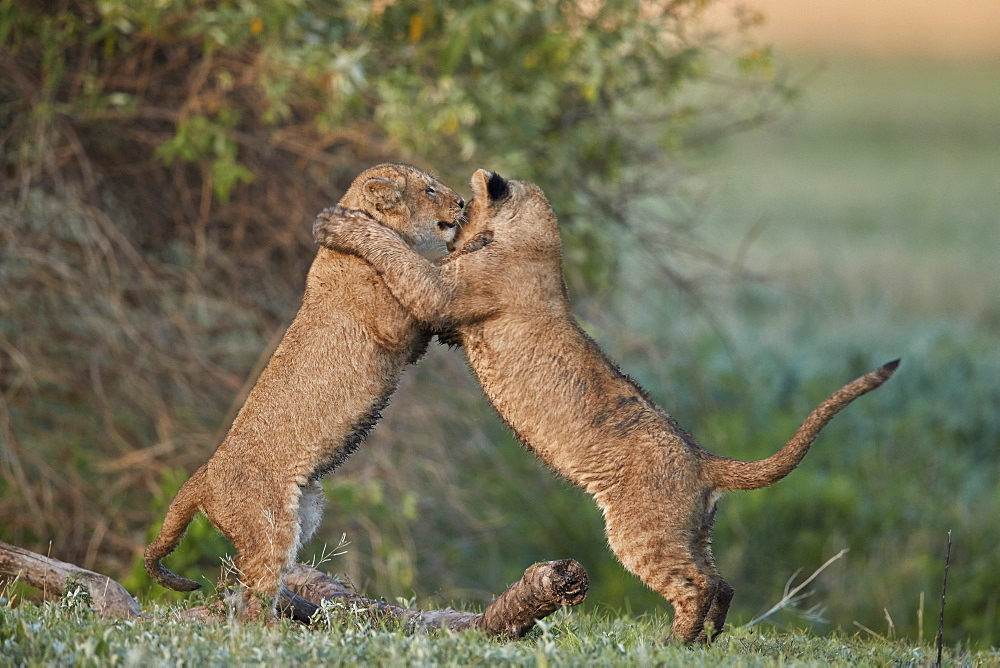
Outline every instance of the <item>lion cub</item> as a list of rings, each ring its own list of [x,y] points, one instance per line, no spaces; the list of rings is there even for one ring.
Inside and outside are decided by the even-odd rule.
[[[436,268],[412,252],[396,233],[364,214],[339,210],[323,212],[313,227],[317,240],[325,245],[358,254],[374,266],[392,292],[417,318],[436,329],[456,329],[471,367],[489,400],[523,444],[561,475],[589,492],[603,512],[609,545],[625,567],[666,598],[676,610],[669,637],[689,642],[711,640],[723,627],[734,590],[718,573],[710,547],[717,500],[724,491],[758,489],[780,480],[798,465],[822,427],[853,399],[882,385],[894,372],[898,359],[848,384],[817,407],[780,452],[759,462],[744,462],[716,456],[703,449],[584,333],[572,315],[562,274],[560,238],[556,218],[542,191],[532,183],[508,180],[481,169],[472,176],[473,198],[466,209],[466,220],[453,244],[475,244],[483,247]]]
[[[422,356],[431,334],[398,303],[369,264],[356,257],[321,247],[308,273],[301,308],[238,413],[228,433],[211,458],[182,486],[169,508],[160,533],[145,551],[145,568],[160,585],[187,592],[200,586],[167,570],[159,561],[176,548],[193,516],[201,510],[237,551],[235,566],[241,584],[250,591],[238,616],[245,620],[273,617],[274,605],[288,567],[319,525],[324,498],[319,479],[342,463],[364,439],[386,405],[405,366]],[[453,240],[464,202],[461,197],[418,168],[399,164],[382,164],[361,172],[338,204],[366,212],[410,246],[424,247],[438,240]]]

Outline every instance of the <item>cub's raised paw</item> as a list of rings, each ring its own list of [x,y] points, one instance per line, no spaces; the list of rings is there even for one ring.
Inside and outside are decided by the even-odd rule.
[[[313,223],[313,238],[315,242],[328,247],[335,247],[334,241],[340,231],[348,227],[358,226],[377,225],[378,221],[362,210],[346,208],[339,205],[335,205],[322,210]]]
[[[447,264],[461,256],[480,250],[492,242],[494,237],[493,230],[486,230],[479,233],[467,242],[460,248],[438,260],[436,264],[441,265]]]

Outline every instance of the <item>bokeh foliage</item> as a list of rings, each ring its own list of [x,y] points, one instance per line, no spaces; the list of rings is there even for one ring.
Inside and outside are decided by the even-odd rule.
[[[714,39],[697,21],[709,3],[702,0],[591,3],[503,1],[454,7],[443,1],[369,2],[277,1],[205,3],[185,1],[55,0],[33,4],[5,0],[0,6],[9,135],[4,143],[8,171],[17,169],[21,180],[74,173],[90,177],[87,188],[113,191],[158,190],[162,198],[153,212],[141,202],[121,202],[167,223],[146,226],[206,253],[207,234],[231,253],[251,252],[281,228],[281,251],[298,256],[301,222],[340,191],[360,165],[387,158],[410,158],[450,179],[465,180],[473,167],[486,166],[542,184],[573,234],[567,235],[571,281],[592,290],[603,284],[618,255],[617,228],[628,227],[634,204],[642,195],[677,186],[669,153],[705,127],[736,127],[761,120],[762,100],[740,109],[748,97],[739,87],[749,83],[755,95],[779,99],[788,92],[768,78],[770,58],[765,50],[748,48],[721,68],[709,68]],[[694,82],[711,82],[724,93],[703,104],[679,98],[678,90]],[[744,31],[760,17],[743,11],[729,23],[733,31]],[[45,155],[60,155],[55,164],[45,164]]]

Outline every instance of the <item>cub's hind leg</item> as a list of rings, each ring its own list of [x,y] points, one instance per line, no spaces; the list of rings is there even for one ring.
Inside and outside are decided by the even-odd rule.
[[[691,541],[691,527],[669,515],[671,509],[651,504],[642,510],[631,508],[620,514],[610,507],[605,510],[607,534],[610,546],[624,566],[649,587],[667,599],[674,609],[674,616],[668,640],[680,640],[689,644],[705,638],[704,622],[718,592],[718,580],[715,573],[703,567]]]
[[[708,575],[714,584],[715,594],[706,615],[705,622],[706,627],[698,638],[699,641],[711,643],[722,631],[734,593],[734,588],[724,580],[717,568],[712,549],[712,536],[716,514],[716,507],[712,504],[705,514],[701,527],[695,538],[693,545],[693,554],[700,570]]]
[[[221,512],[217,513],[216,525],[232,543],[237,554],[234,560],[234,576],[242,589],[237,604],[236,617],[241,621],[273,621],[276,617],[277,597],[285,576],[297,553],[301,534],[299,507],[302,488],[290,481],[247,480],[245,470],[238,486],[226,485],[214,500]]]
[[[259,510],[263,518],[262,525],[266,530],[259,534],[243,534],[233,542],[239,556],[235,561],[236,575],[245,591],[244,598],[245,608],[237,614],[241,621],[272,621],[276,616],[277,597],[285,576],[296,557],[300,533],[298,508],[266,509],[262,506]]]
[[[713,642],[723,630],[729,608],[735,592],[734,588],[728,583],[720,577],[718,581],[715,597],[711,604],[705,620],[706,626],[711,625],[712,630],[710,635],[706,634],[699,639],[709,643]]]

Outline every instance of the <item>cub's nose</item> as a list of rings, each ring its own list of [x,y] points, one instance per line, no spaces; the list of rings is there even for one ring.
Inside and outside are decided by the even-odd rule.
[[[464,208],[466,202],[463,198],[459,196],[456,200],[456,203],[459,208],[462,209]]]

